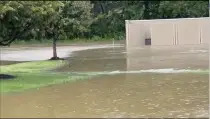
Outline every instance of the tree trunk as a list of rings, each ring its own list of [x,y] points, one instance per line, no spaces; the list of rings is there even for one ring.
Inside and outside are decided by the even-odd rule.
[[[57,52],[56,43],[57,39],[55,37],[53,40],[53,47],[52,45],[53,51],[53,57],[49,60],[60,60],[59,56],[58,58],[57,56]]]
[[[57,58],[57,54],[56,45],[56,41],[57,41],[54,37],[53,42],[53,57],[56,58]]]

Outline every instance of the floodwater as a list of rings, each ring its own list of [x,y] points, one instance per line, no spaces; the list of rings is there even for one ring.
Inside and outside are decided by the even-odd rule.
[[[205,45],[195,46],[197,45],[194,45],[190,46],[163,46],[135,48],[128,51],[123,47],[117,47],[97,49],[80,51],[79,52],[77,51],[72,54],[69,59],[69,65],[65,65],[65,66],[58,69],[58,71],[84,72],[97,71],[114,71],[118,70],[123,71],[127,70],[127,71],[147,69],[165,69],[169,68],[184,69],[208,69],[209,67],[209,47]]]
[[[177,118],[181,117],[198,118],[208,118],[209,90],[209,75],[207,74],[184,72],[186,71],[209,70],[209,47],[204,45],[198,45],[196,46],[167,46],[149,47],[137,48],[126,51],[126,49],[122,47],[113,47],[98,49],[93,49],[73,52],[68,59],[68,64],[53,71],[60,72],[69,72],[95,74],[100,74],[89,80],[86,80],[50,86],[41,88],[38,90],[31,90],[19,93],[14,93],[1,95],[1,117],[70,117],[74,118],[89,117],[103,117],[107,118],[122,117],[122,118],[135,117],[141,118],[142,117],[154,118],[163,117],[173,117]]]
[[[24,46],[22,47],[0,48],[1,57],[1,61],[3,62],[8,61],[6,62],[11,61],[9,62],[14,61],[32,61],[47,60],[51,58],[53,54],[52,49],[52,47],[39,47],[41,46],[35,47],[28,47]],[[77,51],[85,50],[90,49],[95,49],[111,47],[113,46],[111,44],[107,44],[101,45],[103,44],[96,44],[98,45],[80,46],[81,45],[75,46],[58,46],[57,49],[57,53],[59,56],[60,57],[65,58],[69,56],[72,52]],[[116,47],[121,47],[121,45],[119,44],[117,44]]]

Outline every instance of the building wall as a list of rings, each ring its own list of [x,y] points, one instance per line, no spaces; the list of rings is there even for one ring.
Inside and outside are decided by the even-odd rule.
[[[210,18],[206,18],[208,19],[202,19],[200,20],[201,32],[201,44],[209,44],[210,42]]]
[[[152,38],[151,43],[153,45],[175,45],[175,25],[173,21],[161,21],[157,23],[153,23],[151,26],[151,40]]]
[[[199,44],[204,44],[209,43],[210,39],[210,17],[205,17],[207,18],[191,18],[171,19],[166,19],[146,20],[127,20],[126,23],[126,37],[127,49],[146,46],[145,45],[145,38],[151,38],[151,44],[152,46],[161,45],[178,45]]]
[[[135,47],[144,46],[145,44],[145,38],[149,38],[151,37],[150,34],[150,26],[148,25],[151,25],[147,22],[141,21],[143,22],[138,23],[126,21],[126,22],[130,22],[126,24],[126,39],[127,43],[126,41],[128,47]]]
[[[180,19],[179,21],[178,19],[176,23],[175,23],[177,26],[177,45],[181,45],[196,44],[200,44],[200,28],[199,23],[200,19]]]

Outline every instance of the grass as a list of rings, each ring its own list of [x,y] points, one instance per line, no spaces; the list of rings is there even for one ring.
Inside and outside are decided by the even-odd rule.
[[[4,73],[39,73],[46,70],[52,69],[59,66],[61,66],[66,62],[62,61],[58,60],[59,61],[40,61],[28,62],[15,64],[9,65],[1,66],[1,72]]]
[[[2,93],[15,92],[24,91],[24,90],[36,88],[37,89],[41,87],[50,85],[55,84],[63,83],[71,81],[82,80],[82,79],[86,79],[89,77],[86,75],[74,75],[66,73],[57,73],[50,71],[50,70],[62,65],[66,62],[63,61],[39,61],[35,62],[29,62],[16,64],[1,66],[1,73],[13,75],[17,77],[15,79],[7,80],[1,80],[1,84],[0,91]]]
[[[78,38],[63,40],[59,40],[57,41],[57,45],[66,45],[71,44],[69,45],[80,44],[92,43],[96,44],[97,43],[112,42],[113,38],[104,38],[98,37],[94,37],[92,38]],[[15,46],[19,46],[26,45],[29,46],[27,45],[37,46],[35,45],[44,46],[51,46],[52,44],[52,40],[47,39],[39,40],[32,40],[34,39],[27,41],[21,40],[17,40],[10,45]]]

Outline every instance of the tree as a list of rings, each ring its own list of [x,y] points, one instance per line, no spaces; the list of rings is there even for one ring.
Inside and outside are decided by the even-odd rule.
[[[40,2],[24,1],[1,1],[0,4],[0,24],[1,28],[0,37],[0,45],[8,45],[14,41],[16,40],[23,39],[29,39],[32,32],[40,32],[43,26],[43,23],[48,23],[52,22],[54,20],[49,20],[53,18],[51,17],[45,17],[48,16],[53,16],[55,13],[56,6],[60,5],[57,1],[55,6],[51,4],[53,3],[55,4],[55,2],[48,2],[44,2],[38,1]],[[48,27],[48,24],[44,24],[47,26],[44,27]],[[49,21],[47,22],[44,21]]]
[[[62,2],[58,1],[48,1],[43,3],[46,3],[39,6],[44,9],[42,10],[40,10],[36,8],[33,10],[37,10],[42,17],[39,17],[38,21],[36,22],[41,23],[38,26],[39,31],[44,34],[42,37],[42,38],[46,38],[54,40],[53,41],[52,45],[53,51],[53,58],[52,56],[51,60],[56,60],[61,59],[57,56],[57,52],[56,43],[59,38],[59,34],[61,34],[62,30],[62,28],[64,24],[62,21],[62,10],[64,6],[64,4]]]
[[[88,36],[90,31],[90,27],[89,27],[92,23],[93,22],[92,17],[93,13],[92,15],[91,11],[93,7],[92,4],[88,1],[68,1],[67,3],[66,1],[62,14],[63,18],[62,19],[64,23],[64,25],[63,29],[65,33],[68,38],[81,37],[86,37]]]
[[[208,2],[207,0],[205,1],[161,1],[160,4],[158,11],[159,11],[159,18],[165,18],[163,19],[170,18],[180,18],[197,17],[208,17]]]
[[[1,1],[0,4],[0,45],[9,45],[16,40],[27,40],[32,38],[37,39],[53,39],[53,57],[50,59],[60,59],[57,55],[56,46],[56,42],[64,36],[71,37],[76,35],[80,35],[84,36],[88,32],[88,27],[91,23],[90,20],[91,16],[90,12],[92,8],[90,2],[82,1],[66,1],[68,2],[60,1],[38,1],[40,2],[32,1]]]
[[[61,39],[61,37],[66,36],[69,38],[75,36],[79,37],[83,36],[89,32],[89,30],[88,28],[91,23],[91,14],[90,12],[92,8],[90,2],[86,1],[67,1],[62,8],[57,9],[57,13],[56,11],[55,14],[52,15],[53,21],[52,19],[50,23],[48,23],[50,27],[47,30],[50,35],[46,35],[49,36],[46,38],[52,38],[53,40],[53,57],[50,59],[55,60],[60,58],[58,56],[57,58],[56,45],[57,40]]]
[[[25,7],[26,3],[22,2],[10,1],[1,1],[0,4],[0,45],[8,45],[14,41],[15,40],[21,38],[27,34],[32,29],[33,25],[31,21],[33,20],[33,17],[30,15],[33,14],[29,7]],[[30,4],[32,5],[29,1],[28,5]]]

